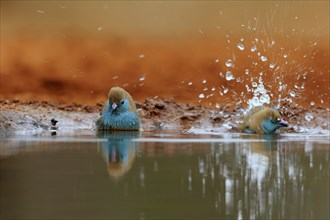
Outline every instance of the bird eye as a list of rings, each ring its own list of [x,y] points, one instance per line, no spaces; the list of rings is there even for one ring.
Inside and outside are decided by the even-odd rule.
[[[124,103],[124,101],[121,101],[121,105],[125,104]]]

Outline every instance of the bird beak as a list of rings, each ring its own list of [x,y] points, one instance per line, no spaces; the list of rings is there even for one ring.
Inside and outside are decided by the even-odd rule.
[[[279,126],[284,127],[288,127],[288,123],[282,120],[281,119],[278,123]]]
[[[119,106],[115,103],[113,103],[111,107],[112,109],[113,110],[114,110]]]

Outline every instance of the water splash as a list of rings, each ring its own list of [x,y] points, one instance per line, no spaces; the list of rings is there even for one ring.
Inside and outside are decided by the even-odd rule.
[[[311,113],[307,113],[305,116],[305,119],[308,121],[310,121],[314,118],[312,114]]]
[[[235,79],[231,71],[227,71],[226,74],[226,80],[229,81]]]
[[[218,92],[220,96],[224,96],[224,102],[237,105],[242,103],[244,107],[246,103],[249,108],[262,105],[269,105],[272,100],[278,107],[284,100],[289,104],[298,105],[298,100],[304,99],[303,92],[305,89],[305,83],[310,82],[310,77],[308,80],[308,74],[317,72],[313,67],[308,68],[308,60],[303,58],[315,57],[315,49],[317,40],[312,39],[304,46],[299,38],[300,29],[299,25],[295,26],[294,35],[281,35],[283,31],[272,25],[271,19],[267,21],[267,26],[263,23],[262,19],[253,18],[241,27],[246,30],[247,35],[241,35],[236,39],[232,36],[233,32],[229,32],[226,36],[226,40],[230,40],[226,48],[228,51],[225,61],[225,70],[220,71],[221,83],[224,83]],[[310,107],[316,104],[309,99]],[[291,26],[288,30],[292,30]],[[245,51],[244,53],[239,51]],[[318,101],[322,104],[322,101]],[[312,49],[308,48],[315,47]]]
[[[264,86],[261,75],[259,78],[259,84],[255,82],[252,83],[252,87],[256,89],[253,89],[253,98],[248,100],[247,103],[248,103],[248,107],[247,110],[249,110],[253,108],[254,107],[261,106],[265,104],[269,104],[270,102],[270,97],[267,92],[267,91]],[[249,90],[248,88],[247,86],[247,90]]]
[[[233,61],[230,59],[227,60],[225,65],[228,67],[232,67],[233,65]]]
[[[238,49],[241,50],[241,51],[245,49],[244,45],[240,43],[238,43],[237,46]]]
[[[290,90],[289,93],[291,97],[295,97],[296,95],[296,93],[292,90]]]

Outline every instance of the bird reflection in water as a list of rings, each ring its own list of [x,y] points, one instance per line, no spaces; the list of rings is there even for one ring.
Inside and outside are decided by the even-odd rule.
[[[126,174],[131,168],[134,162],[136,154],[137,143],[130,141],[133,139],[139,137],[140,133],[137,131],[124,131],[102,132],[100,131],[96,133],[98,137],[104,138],[108,139],[105,141],[100,143],[100,147],[101,149],[102,155],[106,162],[109,175],[114,178],[119,178]]]

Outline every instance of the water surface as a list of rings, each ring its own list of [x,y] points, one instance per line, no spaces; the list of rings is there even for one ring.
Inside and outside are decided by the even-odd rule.
[[[1,141],[1,192],[0,214],[2,219],[241,219],[245,218],[268,219],[329,219],[329,175],[330,171],[329,154],[329,135],[313,135],[265,136],[230,134],[191,134],[118,132],[106,134],[86,134],[67,136],[63,135],[7,138]]]

